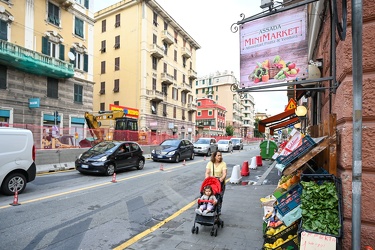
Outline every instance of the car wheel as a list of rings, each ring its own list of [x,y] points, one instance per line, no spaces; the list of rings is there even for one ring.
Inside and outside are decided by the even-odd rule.
[[[115,166],[112,164],[108,165],[108,166],[106,170],[106,175],[110,176],[114,174],[115,172]]]
[[[192,152],[190,158],[190,160],[193,160],[195,156],[194,152]]]
[[[144,167],[145,162],[142,160],[138,160],[137,167],[138,170],[142,170]]]
[[[211,155],[211,150],[209,148],[206,155],[209,156]]]
[[[6,195],[13,195],[17,188],[17,190],[19,194],[23,192],[26,186],[26,179],[24,175],[20,173],[14,173],[9,175],[5,178],[1,187],[1,192]]]
[[[175,157],[175,161],[177,164],[180,160],[180,157],[178,153]]]

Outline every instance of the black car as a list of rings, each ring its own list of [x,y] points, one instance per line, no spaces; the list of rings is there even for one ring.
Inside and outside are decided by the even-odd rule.
[[[94,146],[87,151],[81,154],[75,162],[75,166],[77,170],[81,173],[98,173],[108,175],[113,175],[116,171],[120,170],[134,167],[140,170],[144,168],[145,161],[145,157],[143,155],[143,151],[139,144],[135,142],[129,141],[104,141]]]
[[[164,161],[179,162],[180,160],[189,159],[193,160],[194,158],[194,147],[192,143],[188,140],[186,139],[168,139],[164,141],[156,148],[151,151],[151,156],[153,161]]]

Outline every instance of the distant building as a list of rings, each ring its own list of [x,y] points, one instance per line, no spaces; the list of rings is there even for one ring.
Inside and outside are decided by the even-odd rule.
[[[131,0],[119,2],[95,13],[95,49],[96,57],[94,75],[95,83],[93,97],[94,110],[108,110],[111,104],[138,110],[139,114],[139,128],[156,133],[166,133],[173,134],[186,132],[189,139],[195,131],[195,113],[197,109],[195,99],[195,87],[192,82],[197,78],[196,67],[196,50],[200,49],[200,45],[154,0],[147,1],[143,0],[137,1]]]
[[[203,77],[199,77],[196,81],[196,88],[195,93],[198,99],[201,98],[206,98],[214,100],[218,104],[226,108],[226,122],[225,126],[233,126],[235,135],[242,137],[248,136],[253,137],[254,123],[254,98],[248,93],[247,93],[240,97],[238,93],[231,90],[231,85],[238,83],[238,82],[232,71],[227,71],[221,72],[217,72]]]
[[[210,136],[225,135],[226,133],[225,127],[226,121],[226,110],[224,106],[219,105],[214,101],[210,99],[206,98],[201,98],[196,100],[198,106],[196,119],[197,129],[197,135],[201,136]]]
[[[93,70],[93,59],[94,49],[93,45],[94,25],[93,14],[90,9],[92,1],[75,1],[57,0],[51,1],[35,0],[33,1],[1,1],[0,7],[0,124],[8,126],[20,126],[24,124],[38,136],[42,137],[42,126],[49,127],[50,133],[52,128],[56,124],[61,133],[70,134],[77,130],[82,139],[83,129],[85,125],[84,112],[92,110]],[[67,130],[61,130],[64,126]]]

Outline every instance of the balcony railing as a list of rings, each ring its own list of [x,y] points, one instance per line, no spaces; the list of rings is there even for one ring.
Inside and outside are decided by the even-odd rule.
[[[47,76],[55,78],[70,78],[74,76],[74,67],[72,64],[56,58],[31,50],[25,48],[8,42],[6,41],[0,40],[0,61],[5,65],[10,65],[16,68],[29,73],[38,75]]]
[[[189,84],[185,83],[181,83],[180,86],[182,92],[191,92],[192,90],[192,88]]]
[[[174,38],[167,30],[163,30],[161,36],[163,41],[169,44],[173,44],[174,42]]]
[[[151,44],[150,47],[150,51],[151,55],[152,55],[158,58],[163,58],[164,56],[164,48],[156,44]]]
[[[188,103],[187,105],[189,112],[196,111],[197,109],[197,105],[194,103]]]
[[[189,78],[194,80],[197,79],[197,72],[192,69],[188,70],[188,76]]]
[[[164,101],[166,100],[166,96],[163,92],[155,90],[146,90],[147,95],[150,99],[150,100],[159,102]]]
[[[188,58],[190,58],[192,55],[191,51],[187,48],[186,47],[182,47],[181,49],[181,53],[183,57]]]
[[[174,83],[174,77],[171,75],[167,73],[161,73],[161,81],[163,84],[167,84],[170,85]]]

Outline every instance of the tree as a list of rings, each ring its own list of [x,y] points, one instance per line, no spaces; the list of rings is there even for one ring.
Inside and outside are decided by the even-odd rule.
[[[233,136],[234,132],[234,129],[232,125],[228,125],[227,127],[226,125],[226,134],[229,136]]]
[[[258,118],[256,118],[254,124],[254,137],[257,138],[264,138],[264,137],[263,133],[259,132],[259,123],[260,119]]]

